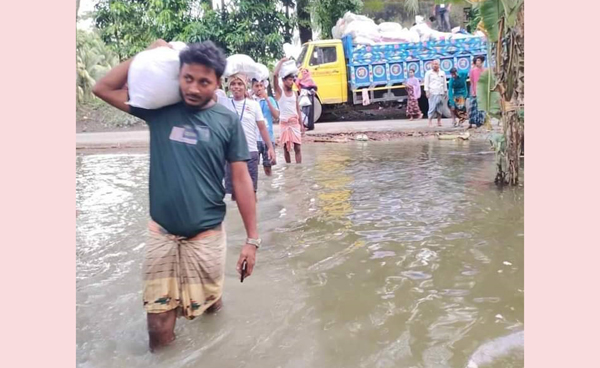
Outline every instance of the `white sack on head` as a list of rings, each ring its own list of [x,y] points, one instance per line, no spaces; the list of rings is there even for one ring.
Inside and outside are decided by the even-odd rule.
[[[224,77],[227,78],[234,74],[240,73],[244,74],[248,76],[256,74],[256,64],[253,59],[249,56],[244,54],[235,54],[227,57],[227,63],[226,68],[224,73]]]
[[[294,60],[288,60],[284,62],[283,63],[279,72],[279,78],[283,78],[292,74],[296,75],[298,73],[298,69]]]
[[[269,69],[265,65],[260,63],[256,63],[256,72],[255,74],[250,76],[250,77],[259,81],[261,81],[268,80],[269,76]]]

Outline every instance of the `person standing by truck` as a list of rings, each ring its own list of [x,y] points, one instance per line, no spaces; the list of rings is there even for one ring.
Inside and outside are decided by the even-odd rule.
[[[299,75],[295,82],[297,87],[300,92],[300,97],[304,92],[309,99],[311,105],[301,108],[302,111],[307,117],[306,125],[303,118],[301,123],[309,130],[314,130],[314,97],[317,90],[317,86],[312,78],[310,71],[306,68],[299,68]]]
[[[423,115],[419,107],[418,100],[421,96],[421,85],[419,79],[415,77],[415,73],[413,69],[410,69],[408,73],[409,78],[406,81],[405,85],[408,96],[408,101],[406,109],[406,114],[412,122],[414,116],[420,119],[424,116]]]
[[[280,108],[280,140],[279,144],[284,148],[284,157],[287,163],[291,163],[291,151],[294,150],[296,163],[301,163],[302,159],[301,150],[301,137],[304,127],[300,122],[301,116],[297,93],[293,89],[294,83],[296,79],[296,73],[291,73],[280,76],[280,72],[282,68],[282,64],[289,59],[283,58],[278,63],[274,72],[274,86],[276,99]],[[279,84],[279,77],[281,77],[283,84],[283,91]]]
[[[445,107],[444,105],[447,92],[447,85],[445,73],[440,68],[440,60],[434,60],[432,63],[432,68],[426,72],[424,79],[424,87],[429,104],[428,115],[428,119],[429,127],[432,127],[432,122],[433,116],[437,114],[437,120],[438,126],[442,127],[441,120]]]
[[[484,58],[483,56],[476,56],[474,59],[473,64],[469,73],[470,84],[471,86],[471,92],[469,118],[469,127],[474,124],[479,127],[484,123],[485,119],[485,112],[478,109],[477,96],[477,84],[479,80],[481,75],[485,70],[483,66]]]
[[[453,123],[454,127],[462,125],[467,118],[466,100],[468,97],[467,78],[468,76],[466,72],[458,72],[456,68],[453,67],[450,71],[451,75],[449,82],[449,102],[453,115]],[[458,117],[458,123],[456,120]]]

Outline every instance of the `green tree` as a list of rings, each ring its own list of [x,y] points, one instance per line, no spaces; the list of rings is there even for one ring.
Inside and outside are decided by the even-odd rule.
[[[96,6],[95,21],[102,38],[118,55],[121,60],[128,58],[145,49],[149,43],[158,38],[188,42],[211,40],[229,53],[244,53],[260,61],[272,60],[282,55],[282,48],[287,20],[285,15],[277,6],[278,0],[233,0],[219,10],[213,9],[211,1],[175,0],[100,0]]]
[[[292,35],[294,27],[294,23],[295,18],[290,11],[292,9],[297,5],[293,0],[280,0],[281,4],[285,9],[285,17],[284,30],[285,28],[284,37],[284,42],[290,43],[292,39]],[[298,9],[295,10],[298,12]]]
[[[310,5],[308,0],[297,0],[296,8],[297,22],[301,44],[305,43],[312,39],[312,26],[310,10]]]
[[[227,7],[218,11],[205,8],[202,17],[195,21],[190,22],[180,37],[184,42],[199,42],[205,40],[210,40],[214,42],[229,54],[242,53],[248,55],[257,61],[268,64],[283,54],[283,47],[286,18],[285,14],[277,8],[277,1],[271,0],[232,0]]]
[[[229,23],[229,34],[226,35],[225,39],[228,51],[238,53],[246,54],[260,62],[267,62],[279,57],[283,54],[283,33],[285,22],[285,15],[277,10],[277,2],[272,0],[232,0],[235,7],[230,14]]]
[[[184,41],[185,31],[190,24],[198,20],[200,6],[212,6],[212,2],[204,2],[199,3],[189,0],[100,0],[96,5],[95,23],[100,32],[102,38],[119,56],[121,60],[128,58],[145,49],[153,40],[160,38],[168,41],[179,40]]]
[[[142,0],[100,0],[95,7],[95,23],[100,32],[101,39],[112,49],[116,52],[120,60],[124,60],[145,49],[152,39],[151,30],[151,23],[147,16],[149,2]]]
[[[489,42],[488,61],[491,66],[489,72],[482,74],[478,83],[477,94],[478,104],[491,116],[500,118],[503,128],[503,135],[492,135],[490,139],[496,151],[497,172],[495,182],[500,185],[508,184],[517,185],[519,181],[521,143],[524,131],[524,0],[436,0],[436,3],[450,2],[459,5],[471,5],[469,25],[471,29],[479,21],[477,28],[485,33]]]
[[[78,30],[76,44],[76,79],[77,101],[78,103],[90,101],[94,99],[92,89],[98,79],[100,78],[119,62],[117,55],[107,47],[96,33]]]
[[[363,6],[362,0],[317,0],[312,3],[312,11],[314,18],[315,24],[320,31],[320,37],[323,39],[332,38],[331,31],[340,17],[341,19],[348,10],[354,13],[360,12]]]
[[[195,2],[188,0],[148,0],[148,8],[145,15],[150,23],[149,33],[153,39],[159,38],[170,41],[176,40],[181,41],[186,41],[182,37],[187,26],[192,22],[197,21],[197,17],[193,14]]]
[[[496,182],[517,185],[519,181],[521,143],[524,129],[524,0],[484,0],[479,5],[483,28],[492,44],[490,49],[492,58],[493,83],[490,72],[487,83],[488,96],[493,92],[498,92],[500,97],[501,118],[506,145],[506,171],[499,169]]]
[[[500,118],[503,126],[503,133],[501,137],[496,136],[492,139],[496,148],[497,160],[497,166],[496,183],[502,185],[506,184],[517,185],[519,180],[521,146],[524,129],[524,0],[482,0],[470,2],[473,6],[477,18],[481,19],[478,28],[485,32],[489,42],[489,56],[490,72],[482,74],[478,83],[478,102],[489,114]]]

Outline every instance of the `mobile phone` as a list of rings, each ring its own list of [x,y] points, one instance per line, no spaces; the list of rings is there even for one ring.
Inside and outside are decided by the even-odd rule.
[[[246,275],[247,267],[247,261],[244,260],[241,269],[241,278],[240,280],[243,284],[244,279]]]

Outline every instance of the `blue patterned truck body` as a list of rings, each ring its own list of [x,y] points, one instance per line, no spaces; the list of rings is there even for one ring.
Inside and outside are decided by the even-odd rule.
[[[431,68],[431,63],[437,59],[441,59],[440,67],[449,77],[449,72],[452,67],[456,67],[460,71],[469,71],[474,56],[487,55],[487,46],[485,38],[478,37],[411,43],[380,43],[372,45],[353,44],[351,36],[345,36],[342,40],[348,70],[350,89],[355,104],[363,102],[360,93],[364,89],[370,90],[371,101],[399,100],[395,97],[405,96],[404,90],[401,86],[408,77],[408,71],[414,68],[416,77],[422,81],[426,71]]]

